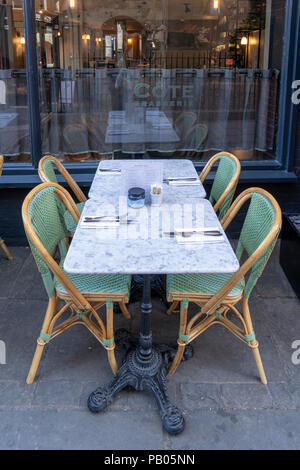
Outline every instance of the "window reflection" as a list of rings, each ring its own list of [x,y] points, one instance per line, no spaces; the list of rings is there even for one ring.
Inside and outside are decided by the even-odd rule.
[[[86,161],[94,159],[133,157],[191,158],[196,161],[208,159],[215,152],[224,150],[233,152],[243,159],[273,159],[276,152],[276,139],[281,53],[285,0],[169,0],[58,0],[36,1],[36,20],[39,67],[43,154],[51,153],[64,161]],[[0,28],[13,52],[13,62],[5,62],[12,56],[0,46],[2,63],[0,73],[13,69],[24,70],[25,64],[21,2],[9,1],[12,20],[12,36]],[[13,151],[17,156],[20,151],[17,141]],[[20,85],[15,91],[19,101]],[[4,93],[0,87],[0,104]],[[5,152],[0,140],[0,151]]]
[[[21,2],[4,1],[0,0],[0,153],[5,156],[5,161],[30,161],[29,131],[27,107],[27,91],[25,67],[25,45],[23,19],[22,9],[20,4]]]

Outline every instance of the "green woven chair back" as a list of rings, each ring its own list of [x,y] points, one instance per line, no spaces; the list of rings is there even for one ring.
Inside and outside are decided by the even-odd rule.
[[[35,232],[39,239],[51,256],[57,245],[60,250],[60,254],[62,258],[66,256],[67,251],[64,239],[69,235],[63,220],[63,215],[66,209],[62,203],[55,194],[55,188],[50,187],[43,189],[36,194],[31,201],[28,208],[30,219]],[[39,252],[30,240],[29,240],[38,268],[42,276],[45,287],[50,298],[54,292],[54,285],[52,275],[48,266]]]
[[[192,135],[193,135],[193,148],[198,149],[200,148],[205,138],[206,134],[206,127],[205,127],[200,124],[198,124],[194,126],[194,127]]]
[[[183,137],[187,135],[187,134],[195,123],[196,119],[196,117],[194,114],[190,113],[185,113],[183,114],[182,123],[182,135]]]
[[[49,181],[53,182],[54,183],[58,183],[56,175],[54,169],[53,164],[54,166],[53,160],[49,159],[48,159],[43,162],[43,169]]]
[[[210,195],[209,200],[213,205],[218,201],[226,189],[228,185],[234,176],[237,170],[237,166],[235,161],[226,155],[219,155],[219,163],[217,171],[214,180]],[[236,188],[233,189],[224,200],[219,209],[219,218],[221,219],[226,213],[232,201],[233,196]]]
[[[200,151],[201,146],[205,139],[207,131],[206,127],[200,124],[196,124],[190,131],[187,136],[185,140],[183,145],[184,149],[183,150],[191,152],[191,153]]]
[[[237,258],[240,260],[244,250],[250,257],[264,240],[273,226],[275,219],[275,212],[273,207],[269,200],[264,195],[254,192],[251,196],[251,201],[243,226],[240,236],[236,252]],[[257,281],[261,275],[272,251],[275,245],[277,236],[255,263],[252,268],[244,290],[244,295],[247,299],[249,297]]]

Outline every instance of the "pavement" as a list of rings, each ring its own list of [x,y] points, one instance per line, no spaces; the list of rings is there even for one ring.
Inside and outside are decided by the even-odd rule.
[[[156,405],[151,396],[145,392],[123,391],[106,411],[100,414],[92,414],[86,407],[87,397],[96,387],[111,380],[112,376],[104,349],[84,327],[77,325],[52,341],[45,349],[35,382],[30,386],[26,384],[26,378],[31,362],[47,304],[47,296],[29,249],[25,247],[10,248],[15,259],[10,263],[0,255],[0,339],[6,346],[6,364],[0,364],[0,449],[73,449],[138,450],[265,449],[300,449],[300,354],[293,346],[300,350],[300,304],[279,265],[279,246],[275,251],[263,275],[252,294],[250,305],[254,325],[268,381],[267,387],[260,383],[251,350],[219,325],[215,326],[193,341],[194,357],[180,365],[176,373],[168,379],[168,389],[172,400],[184,413],[186,425],[183,433],[172,437],[163,430]],[[160,300],[153,299],[153,337],[156,342],[176,343],[179,321],[178,314],[168,317]],[[139,303],[134,303],[129,308],[133,318],[127,322],[121,315],[115,315],[115,326],[128,329],[135,335],[139,332]]]

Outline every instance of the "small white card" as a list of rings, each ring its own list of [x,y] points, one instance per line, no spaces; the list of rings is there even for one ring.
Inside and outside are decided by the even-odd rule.
[[[210,236],[198,233],[194,233],[187,237],[180,235],[176,235],[176,241],[180,244],[202,244],[200,243],[206,244],[208,243],[213,244],[217,243],[224,242],[224,238],[223,235],[219,236]]]
[[[152,185],[162,186],[163,178],[163,164],[160,162],[156,162],[144,160],[142,161],[134,161],[122,166],[123,186],[122,191],[122,195],[127,197],[129,189],[135,187],[144,188],[146,195],[146,202],[150,201],[150,190]]]

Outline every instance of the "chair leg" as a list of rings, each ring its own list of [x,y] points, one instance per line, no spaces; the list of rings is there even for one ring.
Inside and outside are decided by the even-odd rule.
[[[32,384],[34,380],[41,358],[44,348],[47,343],[42,339],[38,337],[38,342],[32,362],[28,375],[26,380],[27,384]],[[42,333],[47,334],[50,323],[56,311],[57,300],[55,295],[49,299],[48,307],[45,316],[42,328]]]
[[[4,241],[0,238],[0,246],[8,260],[13,260],[13,258]]]
[[[174,301],[170,307],[167,312],[168,315],[171,315],[177,307],[179,302],[178,301]]]
[[[261,381],[264,385],[267,385],[267,380],[262,362],[258,346],[257,348],[253,348],[253,352],[255,361],[257,366]]]
[[[177,340],[178,346],[178,347],[176,355],[171,365],[168,374],[172,376],[178,367],[182,359],[185,348],[187,344],[186,342],[182,341],[182,337],[179,337],[178,342]],[[180,327],[179,331],[181,336],[187,335],[186,334],[187,315],[188,309],[188,299],[186,298],[181,301],[180,306]],[[173,304],[171,308],[172,308],[174,304]]]
[[[114,317],[113,308],[113,303],[111,299],[107,299],[106,301],[107,331],[107,339],[105,340],[107,344],[106,347],[109,363],[111,367],[113,373],[115,376],[118,370],[118,367],[115,356],[114,350],[115,348],[114,336],[113,315]]]
[[[119,302],[119,305],[123,315],[126,319],[130,319],[131,317],[130,313],[129,312],[125,303],[123,302]]]
[[[257,340],[253,338],[253,340],[249,342],[249,346],[251,347],[257,367],[261,381],[264,385],[267,385],[267,380],[260,354]],[[254,334],[254,331],[252,322],[248,303],[248,299],[244,298],[242,300],[242,307],[244,319],[248,329],[249,335]]]
[[[168,375],[173,375],[177,369],[182,359],[186,345],[187,344],[178,341],[178,347],[176,355],[172,363],[168,372]]]

